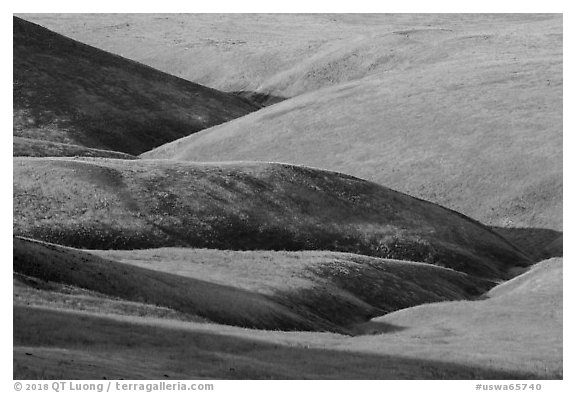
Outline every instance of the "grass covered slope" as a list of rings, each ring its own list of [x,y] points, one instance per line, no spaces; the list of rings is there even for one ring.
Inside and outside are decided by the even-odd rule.
[[[77,145],[47,141],[43,140],[18,137],[13,137],[13,156],[42,157],[68,157],[72,156],[95,157],[100,157],[122,159],[137,159],[137,157],[129,154],[108,150],[88,148]]]
[[[50,282],[65,284],[126,300],[168,307],[183,313],[205,317],[219,323],[273,329],[285,329],[314,330],[315,324],[311,321],[307,321],[263,296],[243,290],[168,273],[164,273],[113,262],[82,251],[28,240],[14,238],[14,271],[23,275],[41,279]],[[325,324],[323,328],[328,328],[330,324]]]
[[[504,301],[505,299],[522,298],[532,298],[539,297],[543,299],[549,299],[555,303],[555,307],[552,307],[549,311],[562,312],[562,296],[563,258],[552,258],[534,265],[526,272],[491,289],[486,295],[490,299],[499,299],[493,301]],[[526,301],[536,302],[537,301],[527,299]],[[543,306],[538,308],[544,308]]]
[[[279,161],[327,169],[354,175],[451,208],[489,225],[508,227],[532,227],[562,230],[562,87],[563,83],[562,18],[556,15],[541,17],[529,15],[522,22],[506,16],[494,17],[494,23],[470,28],[460,25],[447,30],[411,29],[393,32],[381,27],[379,48],[384,66],[360,78],[327,85],[239,119],[203,131],[143,154],[147,158],[162,158],[199,161],[244,160]],[[362,51],[350,56],[351,62],[363,61]],[[325,69],[346,72],[347,68],[336,64]],[[359,48],[371,39],[365,38],[349,46]]]
[[[562,359],[562,260],[555,259],[540,263],[525,275],[494,288],[486,300],[423,305],[389,314],[374,320],[366,326],[365,333],[386,332],[379,334],[348,337],[333,333],[258,331],[211,324],[117,316],[17,305],[14,309],[14,378],[46,378],[182,378],[325,379],[557,379],[563,378]]]
[[[143,319],[145,318],[107,316],[32,307],[19,305],[14,307],[14,344],[13,349],[14,379],[275,379],[543,379],[542,373],[519,367],[500,368],[499,363],[480,365],[454,361],[444,354],[439,359],[429,360],[381,352],[357,351],[337,343],[354,343],[344,336],[324,333],[258,331],[214,325]]]
[[[379,257],[425,262],[484,277],[504,277],[510,267],[529,264],[530,260],[516,248],[486,227],[455,212],[351,176],[304,167],[270,163],[223,163],[211,164],[140,160],[14,158],[14,234],[82,248],[126,249],[177,246],[227,249],[306,250],[326,250],[350,252]]]
[[[22,17],[73,38],[113,53],[117,53],[185,79],[226,91],[256,92],[265,95],[291,97],[307,92],[372,75],[424,66],[430,63],[441,61],[452,54],[444,52],[436,44],[448,37],[469,35],[469,43],[476,43],[475,35],[481,41],[502,30],[522,28],[551,20],[558,20],[562,16],[549,14],[163,14],[22,14]]]
[[[254,111],[257,107],[240,98],[192,83],[163,73],[143,65],[72,40],[32,23],[13,17],[13,58],[14,136],[36,140],[79,146],[78,150],[85,148],[117,151],[132,154],[138,154],[165,143]],[[26,150],[16,149],[15,153],[26,154]],[[36,149],[52,146],[36,144]]]
[[[343,332],[353,331],[353,325],[398,309],[436,301],[471,299],[483,293],[495,284],[447,269],[424,264],[380,259],[356,255],[324,252],[236,252],[215,250],[159,249],[135,251],[85,251],[19,238],[14,238],[14,271],[27,280],[20,279],[20,285],[31,283],[40,290],[36,294],[20,290],[17,304],[26,304],[26,298],[35,305],[76,310],[76,304],[88,304],[79,310],[93,310],[92,300],[97,293],[128,301],[169,308],[178,313],[219,323],[271,330],[327,330]],[[91,299],[76,296],[77,301],[68,306],[63,300],[59,284],[90,291]],[[118,304],[104,298],[97,312],[118,314]],[[42,285],[32,279],[49,283]]]
[[[504,369],[513,367],[527,371],[535,372],[546,378],[562,378],[563,319],[562,270],[563,262],[561,258],[555,258],[535,264],[529,271],[492,289],[485,300],[472,302],[451,302],[423,305],[403,310],[375,319],[372,323],[392,324],[403,329],[401,333],[395,334],[390,339],[396,340],[405,356],[412,356],[417,353],[423,359],[436,359],[441,348],[444,353],[457,353],[463,364],[477,363],[499,365]],[[380,350],[373,341],[370,347],[377,351]]]
[[[475,298],[493,286],[492,282],[476,278],[448,269],[421,263],[375,258],[352,254],[318,251],[287,252],[283,251],[240,251],[197,249],[162,248],[149,250],[111,250],[90,252],[108,259],[148,269],[176,274],[234,287],[268,296],[301,315],[314,315],[337,325],[347,327],[364,320],[371,314],[383,314],[419,304],[439,301]]]

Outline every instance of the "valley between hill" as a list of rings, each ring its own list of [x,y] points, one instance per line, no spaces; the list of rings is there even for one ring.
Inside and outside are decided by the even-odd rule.
[[[499,279],[509,277],[509,269],[534,263],[530,257],[490,229],[453,211],[351,176],[304,167],[270,163],[225,163],[213,164],[138,160],[31,158],[14,158],[14,234],[81,248],[127,249],[175,246],[246,250],[331,250],[435,264],[481,277]]]
[[[470,302],[452,302],[424,305],[378,318],[364,327],[364,335],[351,337],[333,333],[262,331],[214,324],[153,317],[124,316],[27,304],[15,298],[14,319],[14,370],[16,378],[34,378],[97,379],[101,378],[250,379],[562,379],[562,259],[543,261],[526,275],[516,278],[525,286],[509,285],[494,288],[486,300]]]
[[[343,14],[335,15],[107,14],[25,15],[13,17],[14,112],[13,117],[13,374],[15,379],[204,379],[563,379],[562,192],[563,188],[562,147],[563,32],[561,14]]]

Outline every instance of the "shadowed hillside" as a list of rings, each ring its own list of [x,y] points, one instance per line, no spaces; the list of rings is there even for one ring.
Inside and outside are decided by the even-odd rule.
[[[563,379],[563,259],[563,165],[563,15],[559,14],[28,14],[13,18],[13,375],[15,379],[525,379]]]
[[[206,327],[188,323],[115,317],[32,307],[20,305],[14,307],[14,379],[280,379],[534,379],[547,378],[546,374],[530,369],[515,367],[501,368],[499,362],[483,365],[465,363],[446,358],[445,354],[434,360],[387,354],[385,350],[377,353],[346,348],[351,344],[344,336],[322,333],[294,333],[257,331],[213,325]],[[345,347],[334,345],[336,340],[346,343]]]
[[[447,38],[460,35],[471,46],[493,39],[494,34],[506,29],[517,30],[562,17],[554,14],[163,14],[21,14],[22,17],[65,35],[113,53],[117,53],[173,75],[217,89],[289,97],[372,75],[381,75],[394,70],[403,70],[421,67],[459,54],[445,51],[436,44]]]
[[[77,145],[47,141],[43,140],[18,137],[13,137],[13,156],[45,157],[68,157],[73,156],[96,157],[101,157],[123,159],[137,159],[137,157],[129,154],[108,150],[88,148]]]
[[[326,330],[346,332],[355,324],[398,309],[436,301],[469,299],[479,296],[495,284],[447,269],[420,263],[387,260],[356,255],[321,252],[239,252],[213,250],[159,249],[136,251],[85,251],[19,238],[14,238],[14,271],[26,277],[39,279],[50,284],[40,285],[45,299],[40,305],[61,306],[49,285],[62,284],[84,289],[129,301],[167,307],[190,316],[199,316],[215,322],[263,329],[300,330]],[[22,302],[38,301],[39,294],[33,297],[17,289]],[[108,312],[106,303],[102,302],[99,312]],[[78,304],[87,301],[77,296],[77,301],[67,303]]]
[[[563,333],[563,262],[561,258],[554,258],[539,263],[523,274],[492,289],[487,295],[485,300],[472,302],[449,302],[423,305],[389,314],[373,320],[371,325],[374,329],[380,322],[384,326],[394,325],[400,328],[394,338],[406,357],[418,353],[422,359],[433,359],[438,355],[439,343],[446,353],[457,353],[463,363],[469,363],[482,358],[491,357],[495,360],[491,364],[498,363],[504,368],[513,366],[526,370],[531,369],[550,378],[562,378],[563,370],[562,361]],[[373,341],[371,349],[380,350]],[[413,341],[413,337],[419,337],[419,341]]]
[[[90,252],[103,257],[139,267],[196,278],[223,285],[229,285],[269,296],[277,302],[302,315],[313,314],[340,326],[350,327],[354,323],[364,320],[371,314],[382,314],[419,304],[438,301],[475,298],[494,285],[494,283],[451,270],[421,263],[375,258],[352,254],[317,251],[288,252],[284,251],[240,251],[193,249],[163,248],[161,249],[120,251],[116,250]]]
[[[371,27],[373,36],[359,37],[353,41],[333,41],[334,52],[344,48],[349,51],[348,64],[337,61],[318,68],[331,82],[247,116],[184,138],[143,154],[147,158],[161,158],[202,161],[241,160],[279,161],[333,170],[354,175],[451,208],[487,224],[504,227],[531,227],[562,230],[562,17],[557,15],[538,16],[529,15],[522,20],[495,15],[491,24],[485,15],[477,19],[485,24],[458,25],[444,29],[405,29],[391,32],[385,25]],[[368,56],[362,48],[368,45],[381,55],[382,66],[358,78],[348,78]],[[314,69],[306,68],[290,82],[296,83]]]
[[[23,275],[37,278],[50,282],[61,283],[127,300],[156,305],[165,306],[184,313],[208,318],[216,322],[251,327],[274,329],[287,329],[312,330],[318,325],[327,329],[334,326],[327,323],[321,324],[321,321],[306,320],[263,296],[243,290],[168,273],[162,273],[114,262],[77,250],[14,238],[14,271]]]
[[[562,232],[547,229],[535,228],[506,228],[492,227],[491,229],[504,237],[519,248],[533,259],[539,261],[555,257],[563,257],[563,236]]]
[[[44,155],[92,154],[84,148],[117,151],[132,154],[138,154],[165,143],[246,114],[259,108],[246,100],[168,75],[143,65],[80,43],[14,16],[13,22],[14,112],[14,136],[38,141],[31,150],[23,149],[21,142],[15,146],[15,154]],[[73,151],[62,148],[56,149],[47,141],[79,146]]]
[[[66,159],[14,158],[14,233],[55,243],[84,248],[126,249],[174,246],[233,249],[302,250],[326,250],[350,252],[380,257],[425,262],[484,277],[504,277],[510,267],[529,264],[530,260],[516,248],[486,227],[459,214],[444,208],[350,176],[303,167],[269,163],[234,163],[200,164],[145,160]]]
[[[230,378],[367,379],[562,379],[562,261],[557,259],[541,263],[524,275],[493,289],[488,299],[474,302],[450,302],[418,306],[375,319],[365,327],[365,332],[374,334],[349,337],[333,333],[260,331],[213,324],[72,311],[69,304],[64,310],[16,303],[14,310],[14,378],[21,378],[173,378]]]
[[[131,58],[192,81],[250,97],[294,97],[255,114],[151,153],[146,157],[173,158],[199,161],[254,160],[287,162],[348,173],[448,207],[492,226],[562,230],[562,70],[563,20],[561,14],[342,14],[271,15],[197,14],[160,15],[29,14],[25,17],[82,41]]]

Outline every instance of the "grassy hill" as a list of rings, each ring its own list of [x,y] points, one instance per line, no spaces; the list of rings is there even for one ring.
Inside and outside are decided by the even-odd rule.
[[[418,28],[390,31],[385,24],[372,26],[368,37],[339,41],[326,39],[337,53],[343,46],[349,53],[349,63],[334,60],[319,68],[317,72],[334,82],[298,90],[307,92],[231,122],[209,129],[143,154],[147,158],[162,158],[201,161],[242,160],[280,161],[338,171],[370,180],[459,211],[486,224],[502,227],[524,227],[562,230],[562,17],[557,15],[539,16],[530,15],[522,17],[491,16],[479,16],[477,24],[446,26],[441,28]],[[357,69],[356,64],[372,59],[362,48],[367,45],[381,56],[381,65],[357,78],[351,78]],[[302,69],[303,75],[315,75],[316,66]],[[289,86],[298,86],[300,76]]]
[[[352,328],[355,323],[365,320],[369,314],[382,314],[419,304],[439,301],[475,298],[494,285],[494,283],[451,270],[421,263],[375,258],[352,254],[318,251],[287,252],[283,251],[241,251],[193,249],[163,248],[148,250],[129,250],[89,251],[108,259],[153,270],[171,273],[234,287],[268,296],[278,303],[303,316],[312,315],[308,320],[322,319],[341,327]]]
[[[434,360],[422,359],[393,354],[357,351],[337,344],[344,341],[348,347],[353,343],[344,336],[326,333],[280,332],[257,331],[216,325],[196,324],[188,322],[149,320],[143,318],[108,316],[18,305],[14,307],[14,379],[283,379],[518,379],[529,380],[550,377],[542,372],[519,366],[502,368],[499,362],[483,365],[454,361],[439,350],[440,358]],[[371,339],[382,340],[382,335]],[[392,347],[393,341],[387,340]]]
[[[547,21],[562,19],[559,15],[539,14],[274,14],[21,14],[22,17],[80,41],[138,61],[173,75],[225,91],[240,91],[278,97],[292,97],[324,87],[362,78],[368,75],[381,75],[392,70],[404,70],[425,66],[453,55],[437,45],[447,38],[461,36],[470,43],[492,39],[502,31],[531,28]]]
[[[13,163],[13,353],[14,379],[165,379],[561,379],[563,375],[562,259],[539,260],[562,255],[562,124],[563,48],[562,15],[527,14],[331,15],[107,14],[22,15],[58,33],[14,17],[14,156]]]
[[[483,277],[499,278],[506,277],[511,266],[527,266],[532,261],[519,250],[488,228],[455,212],[372,183],[346,175],[309,168],[270,163],[227,163],[209,164],[144,160],[14,158],[14,234],[75,247],[98,249],[130,249],[175,246],[246,250],[325,250],[349,252],[372,256],[430,263]]]
[[[349,332],[355,324],[398,309],[435,301],[470,299],[480,295],[492,287],[493,283],[447,269],[420,263],[406,262],[327,252],[293,252],[196,250],[171,248],[134,251],[85,251],[19,238],[14,238],[14,271],[28,280],[20,280],[20,284],[29,284],[30,278],[42,280],[43,286],[31,281],[44,292],[31,297],[29,293],[21,290],[19,303],[35,301],[40,305],[61,307],[67,303],[55,295],[49,285],[60,284],[93,292],[124,300],[168,308],[191,317],[201,317],[214,322],[262,329],[283,330],[325,330]],[[107,313],[110,304],[103,302],[97,311]],[[68,303],[76,304],[86,303],[86,298],[76,297],[80,301]]]
[[[208,318],[216,322],[251,327],[274,329],[288,329],[313,330],[315,326],[314,321],[308,321],[263,296],[243,290],[168,273],[162,273],[109,261],[82,251],[20,239],[14,239],[14,271],[26,276],[38,278],[50,282],[60,283],[127,300],[167,307],[184,313]],[[326,329],[333,326],[327,323],[316,323]]]
[[[165,143],[246,114],[259,108],[236,96],[198,85],[155,70],[149,67],[78,42],[21,19],[13,17],[13,60],[14,136],[35,141],[33,146],[19,138],[15,143],[15,154],[34,155],[71,155],[81,154],[93,155],[94,151],[87,148],[138,154]],[[60,144],[56,149],[54,143]]]
[[[73,156],[96,157],[101,157],[123,159],[137,159],[138,157],[125,153],[118,152],[110,150],[106,150],[83,147],[78,145],[64,143],[52,142],[44,140],[26,138],[14,136],[13,139],[13,156],[45,157],[69,157]]]
[[[451,208],[493,227],[562,230],[562,16],[558,14],[399,14],[213,15],[191,14],[163,15],[28,14],[24,17],[74,38],[193,81],[249,97],[257,95],[259,102],[275,102],[296,96],[270,108],[147,154],[149,158],[172,158],[203,161],[252,160],[289,162],[348,173]],[[524,244],[540,242],[538,238],[509,238]]]
[[[373,324],[381,323],[387,326],[391,324],[402,327],[407,334],[400,333],[396,338],[403,349],[403,353],[408,356],[418,353],[425,359],[433,359],[438,352],[438,344],[442,343],[444,351],[453,353],[457,351],[464,364],[488,358],[505,368],[514,366],[528,370],[535,370],[549,378],[562,378],[563,328],[563,262],[560,257],[541,262],[522,275],[500,285],[488,292],[486,300],[471,302],[452,302],[424,305],[396,312],[373,320]],[[418,337],[418,341],[413,341],[413,337]]]
[[[562,16],[558,14],[501,14],[257,15],[205,15],[197,14],[159,15],[29,14],[27,18],[82,41],[137,60],[183,78],[228,91],[272,97],[295,97],[254,115],[150,154],[154,157],[219,161],[233,159],[289,162],[348,173],[448,207],[488,224],[501,227],[562,229]]]
[[[245,329],[202,322],[185,322],[147,317],[123,316],[17,304],[14,309],[14,378],[73,378],[96,379],[100,378],[215,379],[476,379],[562,379],[562,260],[550,260],[536,266],[533,270],[503,286],[494,288],[487,300],[423,305],[393,313],[372,321],[366,328],[365,335],[347,336],[331,333],[307,332],[285,332]],[[540,283],[537,290],[530,290],[531,282]]]

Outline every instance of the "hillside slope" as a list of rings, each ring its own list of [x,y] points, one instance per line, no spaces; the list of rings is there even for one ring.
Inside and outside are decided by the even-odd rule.
[[[473,30],[461,26],[447,31],[416,29],[400,32],[382,32],[380,51],[392,53],[386,63],[391,65],[357,79],[346,81],[311,91],[231,122],[209,129],[143,154],[147,158],[161,158],[202,161],[241,160],[279,161],[333,170],[364,178],[459,211],[486,224],[504,227],[530,227],[562,230],[562,18],[554,15],[521,23],[497,24]],[[335,69],[345,73],[347,68],[336,62],[329,70]],[[393,54],[400,46],[402,54]],[[363,60],[361,52],[355,59]]]
[[[89,148],[77,145],[64,143],[54,142],[43,140],[26,138],[13,136],[13,156],[30,157],[70,157],[74,156],[93,157],[99,157],[123,159],[136,159],[139,157],[124,153],[108,150]]]
[[[168,75],[143,65],[72,40],[32,23],[13,17],[13,60],[14,136],[47,142],[54,142],[77,146],[81,154],[87,151],[80,148],[91,148],[138,154],[162,144],[246,114],[259,108],[243,99]],[[70,154],[66,149],[48,149],[44,154]],[[40,155],[45,144],[39,143],[35,146],[34,155]],[[14,153],[26,154],[25,150],[20,147]]]
[[[20,16],[70,37],[111,52],[136,60],[173,75],[225,91],[241,91],[276,97],[291,97],[320,88],[391,71],[422,67],[455,54],[443,52],[437,42],[453,36],[471,36],[468,42],[476,44],[474,36],[491,36],[499,31],[537,26],[539,22],[561,19],[561,15],[545,14],[163,14],[23,14]]]
[[[283,379],[442,379],[517,379],[530,380],[550,377],[550,373],[519,363],[501,367],[502,363],[493,357],[483,358],[485,364],[458,362],[458,352],[451,360],[439,349],[434,360],[391,354],[381,348],[379,352],[358,351],[337,344],[342,342],[353,344],[345,336],[325,333],[257,331],[231,327],[130,317],[122,317],[18,305],[14,307],[14,379],[194,379]],[[395,346],[394,341],[386,340],[391,348]],[[376,336],[379,341],[387,336]]]
[[[188,314],[206,317],[216,322],[251,327],[274,329],[288,329],[311,330],[318,325],[326,329],[333,326],[327,323],[322,324],[318,321],[308,321],[263,296],[243,290],[168,273],[162,273],[110,261],[82,251],[54,245],[14,238],[14,271],[23,275],[41,279],[47,282],[60,283],[101,293],[122,299],[163,306]]]
[[[159,249],[136,251],[85,251],[19,238],[14,238],[14,271],[25,277],[42,280],[44,287],[33,298],[43,297],[47,299],[39,305],[55,307],[49,299],[56,297],[48,284],[63,284],[130,301],[165,307],[192,317],[199,316],[213,322],[271,330],[326,330],[346,332],[355,324],[376,316],[407,307],[437,301],[471,299],[483,293],[495,284],[447,269],[424,264],[325,252],[237,252],[215,250]],[[17,303],[31,302],[30,296],[21,290],[16,290],[22,299]],[[108,313],[106,302],[102,303],[100,312]],[[75,305],[87,301],[77,298]]]
[[[258,331],[214,324],[119,316],[43,308],[20,304],[14,307],[14,378],[112,378],[237,379],[241,378],[260,379],[466,379],[562,379],[562,260],[552,260],[541,264],[544,268],[532,277],[544,283],[535,291],[515,290],[480,301],[468,302],[449,302],[419,306],[403,310],[372,321],[366,332],[378,334],[348,337],[334,333]]]
[[[226,163],[210,164],[141,160],[14,158],[14,233],[55,243],[84,248],[126,249],[174,246],[232,249],[302,250],[326,250],[350,252],[373,256],[431,263],[483,277],[503,277],[511,266],[530,264],[530,260],[520,251],[486,227],[455,212],[354,177],[315,169],[272,163]]]
[[[563,262],[561,258],[555,258],[538,263],[526,273],[500,285],[488,292],[486,300],[471,302],[451,302],[423,305],[389,314],[373,320],[373,325],[380,323],[386,325],[392,324],[403,330],[389,338],[396,340],[406,357],[418,353],[423,360],[435,358],[440,348],[438,344],[441,343],[442,351],[456,353],[464,364],[488,358],[493,359],[490,364],[499,364],[503,369],[514,366],[535,370],[552,378],[562,378],[563,328]],[[377,343],[373,341],[369,347],[379,352]]]

